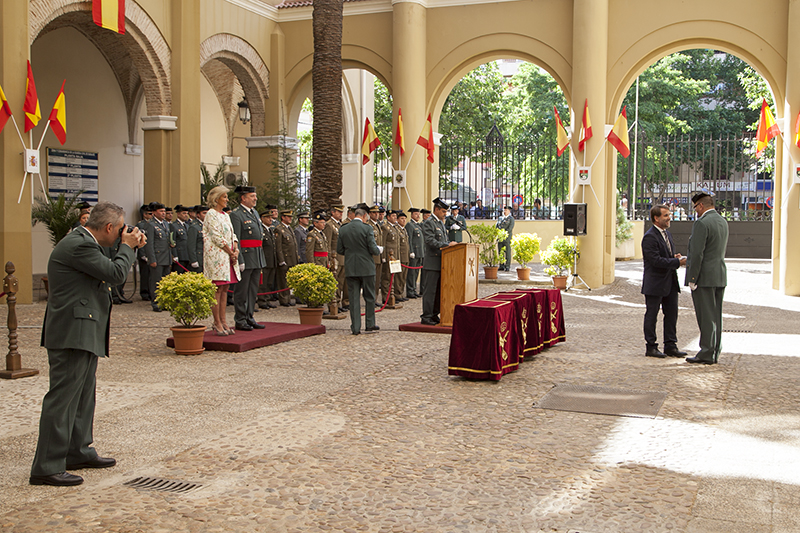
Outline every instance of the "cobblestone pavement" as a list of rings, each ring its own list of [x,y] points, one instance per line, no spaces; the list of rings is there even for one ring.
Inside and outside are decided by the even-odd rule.
[[[179,357],[164,345],[172,319],[141,301],[115,308],[112,320],[112,356],[99,364],[95,445],[100,453],[119,459],[115,469],[81,471],[86,483],[73,488],[29,487],[27,480],[36,441],[40,404],[47,387],[46,353],[38,344],[44,303],[18,307],[23,366],[41,369],[41,376],[0,383],[0,531],[161,532],[294,532],[298,531],[439,532],[800,532],[800,414],[797,400],[800,299],[781,296],[772,289],[768,261],[730,260],[730,286],[726,294],[724,354],[716,366],[691,365],[680,360],[645,358],[642,331],[641,261],[618,263],[615,283],[593,291],[571,290],[564,296],[568,340],[534,357],[498,382],[471,381],[447,376],[449,335],[399,333],[397,325],[419,319],[421,300],[406,302],[403,308],[378,314],[379,334],[350,336],[348,320],[326,322],[327,334],[237,354],[210,351],[195,357]],[[556,384],[576,384],[668,392],[657,419],[619,417],[537,409],[531,406]],[[122,484],[141,475],[192,482],[203,486],[184,495],[135,489]],[[697,330],[689,292],[681,293],[678,333],[682,348],[696,344]],[[297,322],[295,308],[280,308],[258,313],[260,321]],[[480,283],[481,296],[506,288],[511,274],[503,274],[500,284]]]

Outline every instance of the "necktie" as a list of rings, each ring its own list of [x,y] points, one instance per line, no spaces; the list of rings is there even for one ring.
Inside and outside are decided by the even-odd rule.
[[[673,254],[669,240],[669,239],[665,230],[662,230],[662,234],[665,240],[666,245],[668,250],[668,254],[669,253],[671,257]]]

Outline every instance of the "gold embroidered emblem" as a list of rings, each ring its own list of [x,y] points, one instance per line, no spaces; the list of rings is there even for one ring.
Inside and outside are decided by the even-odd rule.
[[[523,341],[523,345],[527,345],[527,336],[528,318],[527,308],[522,310],[522,317],[520,321],[522,330]]]
[[[558,334],[558,329],[557,325],[558,311],[557,306],[555,302],[551,302],[551,330],[553,334]]]
[[[498,334],[498,342],[501,353],[502,360],[508,360],[508,354],[505,348],[505,345],[507,341],[510,331],[506,331],[504,336],[502,332]],[[505,330],[506,323],[503,323],[501,329],[501,330]]]

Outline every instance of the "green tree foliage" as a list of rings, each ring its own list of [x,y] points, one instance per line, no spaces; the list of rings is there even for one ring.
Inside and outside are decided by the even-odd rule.
[[[523,63],[516,74],[511,79],[510,90],[505,93],[503,100],[503,108],[506,119],[506,138],[512,142],[536,142],[540,140],[550,141],[556,138],[553,107],[557,108],[564,124],[569,127],[570,115],[564,94],[555,79],[538,66],[528,63]]]
[[[506,115],[502,95],[507,86],[496,63],[492,62],[480,66],[466,74],[454,87],[445,101],[437,130],[443,135],[442,143],[469,143],[486,136],[493,124],[497,123],[501,130]]]
[[[34,204],[31,209],[32,226],[41,223],[45,225],[50,235],[50,240],[54,246],[67,235],[79,219],[79,211],[77,207],[79,197],[85,191],[81,190],[68,197],[64,193],[60,193],[56,199],[41,197],[37,197]]]
[[[392,127],[393,113],[393,101],[392,96],[387,89],[379,79],[375,76],[374,81],[374,122],[373,127],[385,150],[378,148],[373,154],[376,161],[387,159],[389,153],[390,155],[393,142],[393,131]],[[411,146],[410,141],[409,132],[405,132],[405,143],[407,150]],[[363,135],[363,123],[359,134]],[[413,138],[413,143],[417,140]]]

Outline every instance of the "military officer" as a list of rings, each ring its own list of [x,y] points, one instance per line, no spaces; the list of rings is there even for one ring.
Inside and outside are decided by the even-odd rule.
[[[337,280],[337,290],[335,298],[333,302],[332,309],[336,313],[340,307],[344,311],[342,304],[342,294],[345,287],[344,264],[344,256],[339,257],[336,251],[339,230],[342,224],[342,218],[344,206],[340,204],[330,206],[330,217],[325,225],[324,232],[329,244],[329,259],[332,272]]]
[[[434,201],[433,215],[423,222],[422,230],[425,246],[425,254],[422,273],[424,285],[423,292],[423,313],[421,317],[421,323],[427,325],[434,325],[439,324],[441,268],[441,248],[458,244],[453,241],[447,241],[447,233],[443,223],[448,205],[436,197]]]
[[[377,246],[382,250],[381,254],[373,257],[376,269],[375,282],[375,292],[376,300],[380,292],[381,285],[382,267],[384,261],[383,240],[380,224],[378,224],[379,220],[379,211],[380,207],[377,204],[369,208],[369,216],[368,223],[372,229]],[[380,307],[385,300],[375,302],[376,307]]]
[[[203,272],[203,234],[202,230],[204,220],[209,207],[201,205],[194,206],[195,218],[189,222],[187,233],[187,244],[189,260],[189,265],[192,272]]]
[[[420,209],[412,207],[409,210],[411,218],[406,225],[405,229],[408,235],[409,249],[409,267],[421,267],[424,254],[424,242],[420,226],[421,220]],[[419,277],[419,269],[409,269],[407,276],[406,291],[406,297],[415,299],[420,297],[420,292],[417,291],[417,281]]]
[[[235,329],[246,331],[265,328],[254,319],[254,314],[259,283],[262,269],[266,266],[262,248],[263,231],[260,218],[255,209],[257,198],[256,188],[252,186],[239,186],[233,191],[240,194],[240,205],[230,213],[230,218],[233,229],[239,241],[240,253],[238,258],[241,275],[240,281],[234,285],[234,313]]]
[[[170,243],[170,233],[168,223],[166,219],[166,210],[164,204],[155,201],[149,205],[153,215],[146,228],[147,242],[144,255],[149,260],[149,287],[151,305],[154,312],[162,312],[156,301],[156,288],[162,277],[169,274],[174,255]]]
[[[456,203],[451,206],[450,215],[446,217],[445,226],[448,231],[448,237],[450,241],[459,242],[463,242],[462,232],[467,229],[466,219],[463,215],[459,214],[459,210],[460,206]]]
[[[381,272],[381,281],[382,301],[386,301],[392,291],[392,275],[390,269],[390,260],[399,260],[400,231],[397,221],[397,211],[389,211],[387,217],[383,222],[381,227],[382,239],[382,245],[385,248],[383,253],[384,257]]]
[[[174,262],[172,270],[183,273],[190,270],[190,265],[188,247],[188,222],[189,218],[188,214],[189,208],[179,204],[175,208],[177,220],[170,223],[170,230],[172,234],[175,245],[175,254],[177,261],[181,266],[177,266]]]
[[[267,205],[265,209],[261,214],[261,218],[263,233],[262,249],[264,254],[265,262],[266,266],[262,270],[262,279],[259,289],[259,295],[257,299],[259,308],[264,309],[269,309],[278,305],[271,306],[269,302],[274,299],[277,300],[277,295],[271,294],[272,295],[262,294],[274,291],[276,276],[277,263],[276,248],[276,237],[272,219],[273,209],[273,205]]]
[[[276,240],[277,270],[277,286],[279,301],[281,306],[293,306],[295,305],[291,300],[290,290],[282,290],[288,288],[286,274],[289,268],[298,264],[298,258],[297,245],[294,232],[290,226],[293,216],[292,210],[280,210],[281,221],[275,229]]]
[[[308,212],[300,212],[297,217],[297,224],[294,229],[296,244],[297,242],[298,254],[298,263],[302,263],[306,262],[305,245],[309,229],[309,221],[310,217]]]
[[[500,265],[500,270],[509,271],[511,264],[511,256],[512,252],[511,247],[511,241],[515,222],[511,212],[511,207],[507,205],[503,209],[503,215],[498,220],[496,227],[507,231],[507,239],[498,243],[498,251],[502,253],[504,249],[505,251],[504,263]]]
[[[143,246],[136,251],[140,275],[140,296],[143,301],[150,301],[149,272],[150,269],[148,260]],[[146,205],[142,205],[140,209],[141,219],[136,225],[142,234],[146,234],[146,229],[153,216],[149,203]]]
[[[400,273],[395,274],[394,287],[395,298],[401,301],[407,301],[406,290],[407,278],[410,255],[409,240],[405,228],[407,221],[407,217],[406,213],[399,211],[397,215],[398,225],[398,232],[400,237],[399,248],[399,258],[403,266]]]
[[[316,211],[313,217],[313,227],[310,229],[306,238],[305,255],[306,262],[329,268],[329,254],[330,248],[329,243],[324,233],[326,221],[323,211]]]

